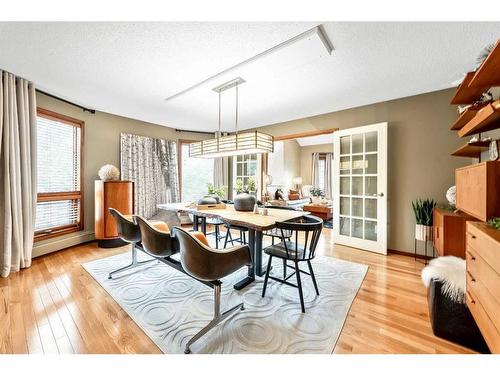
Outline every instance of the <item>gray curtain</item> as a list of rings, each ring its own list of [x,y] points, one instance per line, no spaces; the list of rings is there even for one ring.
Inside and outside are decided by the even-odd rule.
[[[37,194],[36,173],[36,100],[35,89],[32,83],[6,72],[0,71],[0,275],[5,278],[12,272],[31,266],[32,249],[33,245]]]
[[[318,187],[319,185],[319,163],[320,153],[316,153],[318,152],[312,154],[312,165],[311,172],[312,170],[311,182],[314,187]]]
[[[121,133],[121,172],[123,180],[129,180],[134,181],[135,199],[135,213],[149,219],[158,214],[159,210],[157,206],[162,203],[171,203],[180,201],[180,196],[178,174],[178,166],[177,143],[178,142],[147,137],[131,134]]]
[[[219,188],[226,187],[227,190],[229,186],[229,157],[220,157],[218,158],[214,158],[214,184],[215,188]]]
[[[325,158],[325,180],[324,178],[325,184],[325,198],[330,200],[333,199],[333,184],[332,180],[333,170],[332,172],[333,164],[333,153],[326,153]]]

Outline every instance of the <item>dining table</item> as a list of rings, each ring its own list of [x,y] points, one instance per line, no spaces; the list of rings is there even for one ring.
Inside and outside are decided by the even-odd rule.
[[[189,214],[193,214],[193,230],[197,231],[201,230],[205,235],[207,224],[206,219],[211,218],[218,219],[227,224],[235,226],[243,227],[248,229],[248,247],[249,245],[252,261],[252,265],[248,267],[247,275],[233,286],[236,290],[240,290],[244,288],[255,281],[256,276],[261,277],[265,275],[262,265],[263,233],[275,227],[277,222],[290,221],[295,220],[310,213],[306,211],[267,208],[267,214],[254,213],[253,211],[239,211],[235,210],[233,205],[227,203],[224,208],[214,208],[204,209],[198,208],[196,204],[181,203],[158,204],[159,209]]]

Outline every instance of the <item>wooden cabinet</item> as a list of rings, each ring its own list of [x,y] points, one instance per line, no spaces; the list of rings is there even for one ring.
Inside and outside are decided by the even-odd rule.
[[[433,214],[433,240],[434,246],[438,255],[441,256],[453,255],[465,259],[466,237],[466,220],[475,220],[474,218],[464,213],[460,212],[449,211],[444,209],[436,208]]]
[[[134,213],[134,185],[132,181],[109,181],[95,180],[95,237],[99,240],[99,246],[106,247],[106,243],[113,244],[112,240],[116,240],[118,236],[116,225],[114,219],[109,212],[109,208],[115,208],[126,216]]]
[[[466,298],[467,304],[482,334],[492,353],[500,353],[500,232],[490,227],[486,223],[472,222],[467,222],[466,231],[466,241],[467,289]]]
[[[460,210],[480,220],[485,221],[494,216],[500,216],[500,161],[488,161],[457,169],[455,174],[456,186],[456,207]]]

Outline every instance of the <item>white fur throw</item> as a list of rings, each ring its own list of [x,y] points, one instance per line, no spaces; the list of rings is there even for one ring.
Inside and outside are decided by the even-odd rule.
[[[452,256],[445,256],[433,259],[429,263],[422,271],[421,278],[426,287],[429,287],[431,280],[434,279],[443,283],[441,292],[453,301],[460,303],[465,303],[466,279],[466,264],[464,259]]]

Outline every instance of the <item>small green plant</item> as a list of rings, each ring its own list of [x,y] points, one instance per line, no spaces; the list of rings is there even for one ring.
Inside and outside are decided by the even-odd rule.
[[[227,188],[226,186],[222,186],[221,188],[215,188],[214,184],[210,183],[207,183],[207,189],[208,195],[216,195],[220,198],[224,198],[226,196]]]
[[[239,177],[235,182],[235,187],[234,187],[236,191],[238,194],[242,192],[244,188],[243,186],[243,182],[241,178],[240,180]]]
[[[314,187],[310,189],[310,194],[314,197],[323,197],[324,195],[323,191],[319,188]]]
[[[416,223],[420,225],[431,226],[433,225],[433,210],[437,203],[433,199],[429,199],[421,200],[423,199],[418,199],[412,203],[413,210],[415,215]]]
[[[494,229],[499,230],[500,230],[500,217],[494,217],[489,220],[488,219],[488,224],[494,228]]]
[[[248,180],[247,190],[251,192],[255,192],[256,190],[256,182],[254,178],[253,177],[249,177]]]

